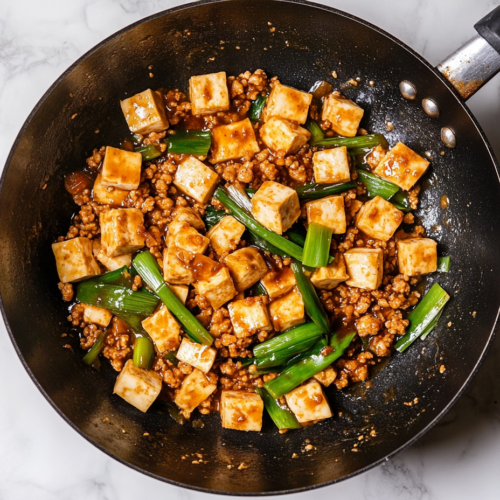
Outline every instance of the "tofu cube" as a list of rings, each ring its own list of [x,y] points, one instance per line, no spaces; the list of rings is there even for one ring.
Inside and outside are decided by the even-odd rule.
[[[332,229],[333,234],[342,234],[346,232],[346,217],[344,205],[344,196],[328,196],[327,197],[312,201],[306,204],[308,225],[313,222],[327,227]]]
[[[364,110],[352,101],[336,93],[330,95],[323,101],[322,118],[323,122],[327,120],[331,122],[333,130],[339,135],[347,137],[355,137],[361,120],[364,114]]]
[[[135,208],[118,208],[100,214],[101,237],[102,249],[108,257],[115,257],[126,254],[135,252],[143,247],[145,243],[145,239],[143,233],[144,216],[140,210]]]
[[[259,251],[253,247],[246,247],[235,251],[230,254],[224,259],[224,263],[228,268],[233,279],[236,290],[239,292],[246,290],[262,278],[268,271],[267,265]]]
[[[205,232],[205,225],[199,214],[193,208],[187,207],[179,207],[174,210],[173,214],[172,224],[179,222],[186,222],[193,227],[199,231]]]
[[[231,216],[226,216],[221,219],[221,221],[214,226],[208,231],[207,235],[210,240],[210,244],[214,250],[219,256],[230,251],[234,250],[237,246],[245,230],[245,226]]]
[[[166,306],[162,305],[157,311],[147,318],[142,321],[142,326],[156,346],[158,352],[162,353],[169,350],[174,350],[178,348],[180,344],[180,337],[181,329],[178,323],[172,314]]]
[[[142,157],[141,153],[132,152],[107,146],[104,159],[101,175],[101,186],[115,188],[128,191],[137,189],[140,183],[142,162]]]
[[[218,309],[227,302],[237,295],[237,291],[233,283],[231,276],[227,267],[222,266],[216,273],[209,278],[197,281],[195,285],[197,292],[205,297],[210,303],[213,309]]]
[[[101,174],[98,174],[94,183],[92,194],[93,200],[99,203],[112,206],[113,207],[119,207],[128,196],[130,191],[109,187],[105,187],[102,183],[102,178]]]
[[[358,212],[355,221],[355,226],[366,234],[372,238],[384,241],[389,240],[394,234],[396,230],[402,222],[404,216],[403,212],[397,209],[393,204],[379,196],[376,197],[364,204]]]
[[[313,156],[314,177],[316,182],[320,184],[339,183],[347,182],[351,180],[349,159],[346,146],[339,147],[315,152]]]
[[[297,122],[303,125],[307,120],[309,108],[312,100],[312,94],[306,93],[284,85],[276,81],[268,97],[265,108],[263,112],[263,120],[266,121],[272,117],[276,117]]]
[[[212,130],[212,137],[211,162],[216,163],[238,159],[247,156],[254,157],[252,156],[260,151],[260,150],[251,121],[248,118],[243,120],[226,125],[218,126]]]
[[[283,331],[305,322],[305,314],[304,303],[301,295],[297,288],[293,288],[290,292],[271,302],[269,307],[269,311],[274,328],[277,331]]]
[[[398,261],[399,271],[408,276],[413,276],[435,272],[437,269],[437,244],[434,240],[427,238],[409,238],[397,242]]]
[[[162,378],[158,373],[152,370],[147,370],[135,366],[133,360],[129,359],[124,366],[122,370],[117,377],[113,392],[141,411],[146,412],[160,393],[162,386]]]
[[[244,337],[262,331],[269,331],[273,329],[268,313],[267,308],[260,297],[248,297],[248,298],[231,302],[228,306],[229,314],[233,328],[233,330],[237,337]]]
[[[296,285],[296,280],[293,271],[288,267],[284,267],[279,271],[271,271],[262,278],[261,282],[265,289],[270,299],[272,300],[292,290]]]
[[[192,76],[189,81],[189,94],[191,103],[192,115],[204,115],[229,110],[230,103],[225,71],[211,74]]]
[[[299,423],[303,423],[308,422],[322,420],[333,417],[327,400],[320,385],[317,381],[313,380],[306,384],[298,387],[284,396],[288,406],[295,415]]]
[[[176,358],[196,368],[204,373],[208,373],[212,367],[217,353],[216,349],[202,344],[195,343],[188,339],[184,338],[179,349],[176,354]]]
[[[337,374],[336,370],[331,366],[330,366],[313,376],[313,378],[319,382],[319,383],[325,387],[329,386],[335,381]]]
[[[410,190],[425,172],[429,166],[429,162],[399,141],[393,148],[391,148],[375,169],[374,173],[391,182],[397,185],[402,189],[406,191]]]
[[[92,241],[85,237],[79,237],[52,244],[52,249],[55,257],[58,274],[61,282],[66,283],[80,281],[86,278],[97,275],[101,273],[99,266],[93,255],[93,248]]]
[[[260,129],[260,137],[265,145],[274,152],[283,152],[286,154],[296,153],[309,139],[311,135],[306,129],[295,123],[281,118],[271,117]]]
[[[183,380],[181,387],[175,396],[174,401],[178,407],[182,409],[184,413],[188,415],[214,392],[217,389],[216,380],[213,376],[205,374],[201,371],[195,368],[192,373]]]
[[[189,261],[193,259],[196,254],[203,254],[207,248],[210,241],[209,238],[202,235],[194,228],[186,222],[178,222],[178,223],[170,225],[169,230],[172,228],[175,232],[169,240],[169,246],[172,244],[179,249],[189,254],[183,257],[183,261]]]
[[[186,302],[187,298],[189,294],[189,287],[185,285],[174,285],[167,283],[167,285],[181,301],[184,305]]]
[[[165,106],[163,102],[163,98],[156,92],[149,89],[122,101],[121,102],[121,107],[129,128],[133,133],[144,135],[153,132],[160,132],[168,129],[169,123],[166,114]]]
[[[346,282],[348,286],[371,290],[375,290],[381,285],[383,276],[383,251],[379,248],[353,248],[344,253],[344,257],[349,278]]]
[[[301,211],[299,199],[295,190],[273,181],[265,181],[252,198],[252,214],[256,220],[269,229],[279,234],[281,234],[287,230],[298,220]]]
[[[350,277],[347,273],[344,258],[341,253],[337,253],[333,262],[327,266],[318,268],[311,274],[310,280],[315,287],[319,289],[332,289],[337,287],[342,282],[346,281]]]
[[[189,262],[184,261],[179,257],[184,257],[183,252],[173,245],[169,245],[164,251],[163,256],[163,268],[164,280],[169,283],[175,285],[188,285],[194,283],[194,278],[192,270],[189,265]]]
[[[112,319],[113,315],[109,310],[102,308],[86,304],[81,304],[84,306],[83,321],[87,323],[92,323],[102,327],[107,327]]]
[[[115,257],[108,257],[102,248],[100,239],[93,239],[93,253],[95,257],[100,263],[106,267],[107,271],[113,271],[123,267],[124,266],[130,267],[132,260],[132,253],[122,255]]]
[[[184,194],[191,197],[198,202],[204,204],[208,203],[219,181],[219,176],[207,166],[193,156],[190,156],[179,164],[173,180],[174,185]]]
[[[221,413],[222,425],[224,428],[245,431],[261,431],[262,425],[262,420],[264,405],[262,399],[258,394],[245,391],[231,390],[224,390],[221,394]]]

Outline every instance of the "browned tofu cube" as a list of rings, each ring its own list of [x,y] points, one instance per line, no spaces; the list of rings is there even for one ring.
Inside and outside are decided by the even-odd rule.
[[[193,227],[199,231],[205,232],[205,225],[199,214],[193,208],[187,207],[178,207],[173,211],[172,216],[173,218],[171,224],[179,222],[186,222]]]
[[[336,370],[331,366],[330,366],[315,375],[314,376],[313,378],[319,382],[319,383],[325,387],[329,386],[335,381],[337,374]]]
[[[196,254],[203,254],[207,248],[210,241],[209,238],[202,235],[194,228],[185,222],[170,223],[169,230],[168,246],[172,245],[184,252],[182,259],[186,262],[188,262],[194,258]]]
[[[141,153],[132,152],[107,146],[106,150],[101,175],[101,182],[104,187],[108,187],[130,191],[137,189],[140,183],[142,162],[142,157]]]
[[[178,323],[167,307],[163,305],[157,311],[142,322],[142,326],[151,338],[160,353],[170,350],[174,350],[178,348],[180,344],[180,337],[181,329]]]
[[[204,115],[229,110],[230,103],[225,71],[211,74],[192,76],[189,81],[189,94],[192,107],[192,115]]]
[[[434,240],[427,238],[411,238],[398,241],[397,246],[399,271],[408,276],[413,276],[435,272],[437,269],[437,244]]]
[[[381,285],[383,276],[383,251],[379,248],[353,248],[344,253],[344,257],[349,278],[345,283],[349,286],[371,290],[375,290]]]
[[[247,336],[261,331],[268,331],[273,330],[269,317],[266,305],[262,301],[261,297],[247,297],[249,298],[233,301],[228,305],[228,309],[234,333],[239,337]]]
[[[101,271],[97,262],[94,258],[92,241],[85,237],[78,237],[72,239],[52,244],[52,249],[55,257],[58,274],[61,282],[66,283],[80,281],[92,276],[99,275]]]
[[[198,202],[203,204],[208,203],[219,181],[219,176],[211,169],[193,156],[190,156],[180,163],[175,174],[173,183],[182,193],[192,198]]]
[[[220,266],[216,272],[211,276],[196,282],[195,287],[199,294],[204,296],[210,303],[213,309],[218,309],[227,302],[237,295],[237,291],[234,285],[230,274],[228,268],[224,266]]]
[[[312,201],[306,204],[307,210],[307,216],[308,224],[312,223],[316,223],[332,229],[333,234],[342,234],[346,232],[346,219],[343,196],[327,196],[327,197]]]
[[[268,271],[267,265],[259,251],[253,247],[247,247],[234,251],[225,258],[224,263],[228,268],[232,277],[237,291],[243,291],[249,288],[263,277]]]
[[[307,120],[309,108],[312,100],[312,95],[281,84],[282,83],[276,82],[273,87],[266,102],[266,106],[263,112],[263,120],[266,121],[272,117],[276,117],[297,122],[303,125]]]
[[[327,120],[331,122],[333,130],[339,135],[347,137],[355,137],[361,120],[364,114],[364,110],[352,101],[340,95],[334,93],[325,98],[323,103],[322,116],[323,121]]]
[[[279,118],[271,117],[260,129],[260,136],[265,145],[274,152],[283,152],[286,154],[292,154],[297,152],[309,139],[311,134],[304,128],[293,122]]]
[[[190,261],[186,262],[179,257],[184,257],[183,252],[173,245],[171,245],[165,249],[163,255],[163,268],[164,280],[169,283],[175,285],[188,285],[194,282],[193,272],[190,266]]]
[[[135,208],[120,209],[111,210],[100,214],[101,236],[101,242],[102,248],[108,257],[113,257],[137,251],[143,247],[145,243],[145,239],[143,233],[144,216],[140,210]]]
[[[285,395],[287,404],[300,423],[323,420],[332,416],[329,405],[320,385],[317,381],[313,380],[303,385],[298,387]]]
[[[149,89],[122,101],[121,102],[121,107],[130,130],[136,134],[148,134],[152,132],[159,132],[168,129],[169,125],[164,104],[163,99],[159,94]]]
[[[198,369],[204,373],[208,373],[212,367],[217,353],[216,349],[213,348],[206,345],[195,343],[188,339],[184,338],[179,349],[176,354],[176,358]]]
[[[269,312],[275,331],[283,331],[305,322],[305,314],[304,303],[301,294],[295,287],[293,290],[272,301],[269,307]]]
[[[369,236],[382,241],[386,241],[392,237],[403,220],[404,214],[391,203],[378,196],[364,204],[357,214],[355,222],[355,226]]]
[[[210,240],[210,244],[214,250],[219,256],[230,251],[234,250],[237,246],[245,230],[245,226],[231,216],[226,216],[221,219],[221,221],[214,226],[208,231],[207,235]]]
[[[189,286],[185,285],[174,285],[167,283],[167,285],[181,301],[184,305],[185,304],[189,293]]]
[[[107,271],[113,271],[120,268],[124,266],[130,267],[132,260],[132,253],[125,254],[114,257],[108,257],[102,248],[96,253],[94,252],[95,258],[102,264],[106,267]]]
[[[342,183],[350,181],[350,170],[349,159],[346,146],[339,147],[315,152],[313,156],[314,176],[316,182],[321,184],[338,183]]]
[[[119,207],[128,196],[130,191],[109,187],[105,187],[102,183],[102,178],[101,174],[98,174],[93,187],[92,196],[94,200],[99,203],[109,205],[113,207]]]
[[[212,130],[212,137],[211,162],[216,163],[242,158],[248,156],[251,158],[260,151],[253,127],[248,118],[243,120],[226,125],[218,126]]]
[[[102,308],[87,304],[82,304],[84,308],[83,319],[84,323],[91,323],[103,327],[107,327],[112,319],[113,315],[108,309]]]
[[[264,406],[263,402],[258,394],[240,390],[224,390],[221,394],[221,413],[222,425],[224,428],[245,431],[261,431],[262,425],[262,418]]]
[[[201,371],[195,368],[192,373],[186,377],[183,381],[180,389],[175,396],[174,401],[178,407],[182,409],[185,416],[187,416],[213,393],[217,388],[217,378],[212,374],[205,374]]]
[[[271,271],[264,276],[261,281],[270,299],[272,300],[292,290],[296,285],[296,281],[294,273],[289,267],[284,267],[279,271]]]
[[[344,258],[341,253],[337,253],[333,262],[327,266],[318,268],[311,274],[310,280],[315,287],[321,289],[332,289],[337,287],[340,283],[349,279],[349,275],[347,273]]]

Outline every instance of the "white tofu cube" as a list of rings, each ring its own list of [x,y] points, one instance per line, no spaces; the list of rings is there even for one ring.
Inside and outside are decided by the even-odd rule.
[[[144,217],[141,211],[135,208],[119,209],[111,210],[100,214],[101,238],[102,249],[108,257],[115,257],[126,254],[135,252],[143,247],[145,243],[145,239],[143,235],[144,225]]]
[[[169,350],[176,350],[180,344],[180,339],[181,329],[178,323],[172,314],[166,306],[162,305],[156,312],[144,320],[142,322],[142,326],[156,346],[158,352],[162,353]]]
[[[303,385],[298,387],[284,396],[288,406],[295,415],[299,423],[323,420],[331,417],[332,415],[328,402],[324,394],[320,384],[316,381],[311,381]]]
[[[312,95],[281,84],[282,83],[276,82],[273,87],[266,102],[266,106],[263,112],[263,121],[267,121],[272,117],[276,117],[288,120],[294,121],[300,124],[304,124],[307,120],[309,108],[312,100]]]
[[[237,337],[244,337],[250,334],[254,334],[260,331],[269,331],[273,329],[268,313],[267,308],[260,297],[248,297],[248,298],[231,302],[228,306],[229,315],[233,326],[233,330]]]
[[[344,257],[349,278],[346,282],[348,286],[371,290],[375,290],[381,285],[383,276],[383,251],[379,248],[353,248],[344,253]]]
[[[146,370],[142,368],[136,367],[130,358],[125,364],[122,370],[117,377],[113,392],[141,411],[146,412],[160,393],[162,385],[162,378],[158,373],[152,370]]]
[[[186,302],[187,298],[189,294],[189,287],[185,285],[174,285],[167,283],[166,282],[167,285],[181,301],[184,305]]]
[[[435,272],[437,269],[437,244],[434,240],[427,238],[409,238],[397,242],[398,260],[399,271],[408,276],[413,276]]]
[[[121,107],[129,128],[133,133],[142,135],[154,132],[160,132],[168,129],[169,123],[166,114],[165,106],[163,102],[163,98],[156,92],[149,89],[131,97],[121,101]]]
[[[339,183],[343,183],[351,180],[349,158],[346,146],[339,147],[315,152],[313,156],[314,176],[316,182],[320,184]]]
[[[346,232],[346,219],[343,196],[329,196],[306,203],[307,211],[307,219],[309,224],[314,222],[332,229],[333,234],[342,234]]]
[[[194,282],[193,272],[188,262],[181,260],[180,257],[184,257],[183,252],[173,245],[171,245],[165,249],[163,255],[163,268],[164,280],[169,283],[175,285],[188,285]]]
[[[246,247],[235,251],[228,255],[224,260],[224,264],[228,267],[234,282],[235,287],[238,292],[246,290],[262,278],[268,271],[267,265],[259,251],[253,247]]]
[[[237,246],[245,230],[245,226],[231,216],[226,216],[221,219],[221,221],[214,226],[208,231],[207,236],[209,237],[211,246],[219,256],[230,251],[234,250]]]
[[[262,418],[264,406],[262,399],[258,394],[245,391],[229,390],[224,390],[221,394],[221,413],[222,425],[224,428],[245,431],[261,431],[262,425]]]
[[[181,260],[187,262],[193,259],[196,254],[203,254],[207,248],[210,241],[209,238],[202,235],[194,228],[186,222],[177,222],[175,225],[171,224],[169,228],[169,234],[171,229],[175,231],[168,240],[168,246],[173,245],[178,249],[184,251],[188,255],[184,254]]]
[[[66,283],[80,281],[86,278],[97,275],[101,273],[99,266],[93,255],[93,248],[92,241],[85,237],[78,237],[72,239],[52,244],[52,249],[56,260],[56,264],[59,278],[62,283]]]
[[[331,122],[333,130],[339,135],[347,137],[355,137],[361,120],[364,114],[364,110],[352,101],[338,94],[334,93],[325,98],[323,103],[322,116],[323,121],[327,120]]]
[[[230,103],[225,71],[211,74],[192,76],[189,81],[189,93],[191,104],[192,115],[204,115],[229,110]]]
[[[364,204],[356,215],[355,226],[369,236],[369,237],[383,241],[387,241],[393,236],[396,230],[402,222],[404,216],[403,212],[397,209],[393,204],[379,196],[377,196]]]
[[[179,349],[176,354],[176,358],[198,369],[204,373],[208,373],[212,367],[217,353],[216,349],[202,344],[195,343],[188,339],[184,338]]]
[[[271,271],[262,278],[261,282],[265,289],[270,299],[272,300],[292,290],[296,285],[296,280],[293,271],[288,267],[284,267],[279,271]]]
[[[93,200],[99,203],[112,206],[113,207],[119,207],[128,196],[130,191],[109,187],[105,187],[102,183],[102,178],[101,174],[98,174],[94,183],[92,194]]]
[[[405,191],[410,190],[425,172],[429,166],[429,162],[399,141],[394,147],[390,149],[375,169],[374,173],[395,184]]]
[[[173,214],[172,224],[179,222],[186,222],[193,227],[199,231],[205,231],[205,225],[199,214],[193,208],[187,207],[179,207],[174,210]]]
[[[304,303],[301,294],[295,287],[293,290],[271,302],[269,307],[269,311],[274,328],[277,331],[283,331],[305,322],[305,314]]]
[[[214,392],[217,388],[216,381],[212,374],[208,375],[197,369],[194,369],[192,373],[186,377],[183,381],[180,389],[175,396],[174,401],[178,407],[182,409],[184,413],[188,415]]]
[[[101,175],[101,182],[102,186],[126,190],[136,190],[139,186],[141,177],[142,157],[141,153],[132,152],[107,146],[104,159]]]
[[[180,163],[175,174],[173,183],[182,193],[192,198],[198,202],[204,204],[209,202],[216,187],[219,181],[219,176],[211,169],[193,156],[190,156]]]
[[[251,121],[248,118],[243,120],[226,125],[218,126],[212,130],[212,137],[211,162],[216,163],[238,159],[247,156],[254,157],[252,156],[260,151],[260,150]]]
[[[279,234],[281,234],[290,228],[298,219],[300,215],[300,204],[298,196],[295,190],[276,182],[270,181],[265,181],[252,198],[252,214],[257,221],[267,228]]]
[[[233,283],[231,276],[227,267],[222,266],[216,273],[207,279],[200,280],[195,283],[195,288],[199,294],[204,296],[210,303],[213,309],[218,309],[227,302],[237,295],[237,291]]]
[[[341,253],[337,253],[333,262],[327,266],[318,268],[311,274],[310,280],[315,287],[319,289],[332,289],[337,287],[340,283],[349,279],[349,275],[347,273],[344,258]]]
[[[335,381],[337,374],[336,370],[331,366],[328,367],[315,375],[312,377],[325,387],[329,386]]]
[[[112,319],[113,315],[109,310],[102,308],[86,304],[81,304],[84,306],[83,321],[87,323],[92,323],[102,327],[107,327]]]
[[[293,122],[279,118],[272,117],[259,129],[260,136],[265,145],[274,152],[283,152],[286,154],[292,154],[297,152],[309,139],[311,134],[304,128]]]

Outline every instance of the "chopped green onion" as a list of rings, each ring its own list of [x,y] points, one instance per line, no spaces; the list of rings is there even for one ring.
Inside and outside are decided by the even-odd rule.
[[[177,154],[185,154],[197,156],[207,156],[211,145],[211,134],[209,131],[193,130],[178,130],[175,134],[167,136],[164,141],[168,146],[168,153]]]
[[[289,409],[284,407],[276,400],[263,388],[257,388],[256,391],[262,399],[265,407],[278,429],[297,429],[302,427],[294,415]]]
[[[227,215],[228,215],[225,211],[221,210],[217,210],[212,206],[208,206],[205,211],[204,222],[208,229],[210,229],[218,223]]]
[[[258,190],[251,188],[245,188],[245,191],[249,198],[251,199],[256,192]]]
[[[179,361],[176,356],[174,351],[168,351],[164,354],[163,358],[169,361],[175,366],[177,366],[179,362]]]
[[[121,320],[128,324],[131,329],[136,333],[142,335],[146,334],[142,326],[142,322],[148,315],[142,315],[127,313],[111,309],[112,313]]]
[[[411,205],[408,196],[409,195],[405,192],[400,190],[391,198],[390,202],[400,210],[407,212],[411,211]]]
[[[259,370],[252,372],[251,373],[252,376],[256,376],[261,375],[273,373],[279,373],[282,371],[283,367],[270,367],[268,368],[263,368],[260,370]]]
[[[83,362],[88,365],[92,365],[96,360],[104,348],[104,345],[107,334],[107,330],[104,330],[97,339],[93,346],[89,350],[83,358]]]
[[[251,214],[252,208],[252,203],[248,195],[243,188],[238,185],[226,185],[226,188],[225,188],[231,199],[235,201],[239,207],[245,210]]]
[[[315,146],[322,147],[338,147],[345,146],[349,149],[354,148],[372,148],[382,144],[387,144],[385,137],[381,134],[370,134],[372,135],[367,135],[352,137],[336,137],[326,138],[315,144]]]
[[[305,266],[317,268],[318,267],[324,267],[328,265],[332,235],[332,229],[317,223],[311,222],[308,227],[307,234],[305,242],[302,262]]]
[[[134,344],[133,359],[134,366],[145,369],[150,369],[153,363],[155,355],[154,347],[152,342],[149,338],[145,337],[137,337]]]
[[[298,363],[304,359],[318,352],[329,344],[326,336],[322,336],[316,342],[309,350],[298,354],[288,360],[284,366],[282,370],[279,370],[280,372],[287,368],[288,368]]]
[[[304,246],[306,238],[306,231],[303,225],[297,225],[291,228],[285,232],[285,236],[287,236],[289,240],[298,245],[302,247]]]
[[[419,338],[423,341],[433,330],[441,317],[443,310],[441,310],[437,316],[434,319],[426,328]]]
[[[255,359],[254,358],[244,357],[246,358],[240,357],[234,357],[232,359],[234,363],[240,362],[243,367],[245,367],[249,366],[254,363]]]
[[[135,152],[141,153],[143,161],[150,161],[157,158],[161,155],[161,151],[155,146],[151,144],[145,146],[137,147],[135,148]]]
[[[357,170],[358,176],[359,181],[364,184],[367,189],[367,193],[368,197],[372,198],[379,196],[386,200],[390,200],[399,190],[399,187],[391,182],[387,181],[376,175],[370,172],[362,170]]]
[[[250,295],[253,297],[258,296],[262,296],[267,295],[267,291],[266,290],[260,281],[259,281],[252,287],[250,291]]]
[[[350,181],[345,183],[327,184],[320,184],[314,183],[295,188],[300,200],[312,200],[319,199],[324,197],[341,193],[351,189],[357,188],[354,182]]]
[[[299,341],[285,348],[281,349],[262,357],[258,357],[255,362],[255,365],[260,369],[264,368],[277,367],[284,365],[293,357],[298,354],[308,350],[316,343],[318,336]]]
[[[188,420],[180,411],[176,404],[172,401],[164,401],[166,402],[162,402],[162,404],[168,412],[171,417],[175,420],[177,424],[182,425],[187,424]]]
[[[440,314],[450,297],[447,292],[442,289],[438,283],[434,283],[433,285],[413,311],[409,314],[408,319],[410,323],[407,333],[396,343],[395,347],[399,352],[403,352],[418,338],[424,333],[436,317]]]
[[[249,244],[257,247],[264,251],[269,252],[274,255],[277,255],[283,258],[290,257],[290,255],[285,252],[259,237],[250,231],[249,231],[246,239]]]
[[[305,124],[305,128],[311,133],[310,142],[313,146],[320,141],[324,140],[324,134],[321,128],[316,121],[313,120],[309,118]]]
[[[333,91],[333,87],[330,83],[323,80],[320,80],[315,82],[309,91],[310,94],[312,94],[314,99],[319,101],[328,94]]]
[[[143,251],[134,258],[133,265],[143,280],[160,298],[170,311],[180,322],[194,339],[199,343],[209,345],[213,344],[213,339],[207,331],[193,314],[189,311],[175,294],[166,284],[161,273],[159,266],[156,260],[149,251]]]
[[[259,95],[252,104],[250,108],[249,115],[250,120],[255,123],[260,121],[262,113],[266,103],[267,96]]]
[[[449,256],[445,256],[443,257],[439,257],[437,263],[437,271],[440,272],[449,272],[450,268],[450,265],[451,261]]]
[[[103,284],[117,284],[116,282],[122,279],[124,274],[129,272],[128,266],[124,266],[120,268],[109,272],[102,275],[98,277],[93,281]]]

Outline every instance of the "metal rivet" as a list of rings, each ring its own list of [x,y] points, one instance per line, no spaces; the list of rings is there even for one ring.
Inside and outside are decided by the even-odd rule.
[[[447,127],[443,127],[441,130],[441,139],[445,146],[449,148],[453,148],[456,147],[456,137],[454,132],[451,128]]]
[[[409,100],[413,100],[415,99],[417,95],[417,91],[414,85],[406,80],[405,80],[399,83],[399,89],[404,98]]]
[[[435,101],[429,98],[424,98],[422,101],[422,106],[426,114],[432,118],[437,118],[439,115],[439,108]]]

